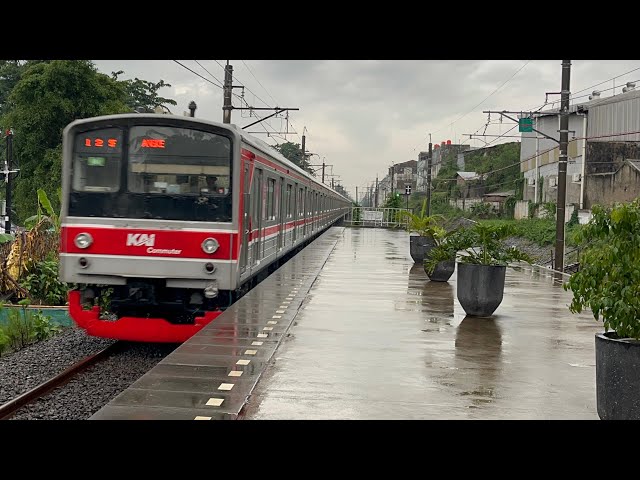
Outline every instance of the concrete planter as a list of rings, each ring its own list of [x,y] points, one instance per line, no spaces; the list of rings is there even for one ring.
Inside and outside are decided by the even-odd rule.
[[[457,284],[457,296],[460,303],[467,315],[485,317],[491,316],[501,303],[503,298],[504,287],[506,272],[506,266],[481,265],[476,264],[458,263]]]
[[[432,273],[429,273],[425,266],[425,271],[427,275],[431,281],[442,282],[447,282],[452,275],[455,269],[455,259],[450,261],[442,261],[438,263]]]
[[[415,263],[423,263],[428,254],[435,246],[435,242],[431,237],[417,236],[410,236],[410,254]]]
[[[619,339],[614,332],[595,334],[596,380],[597,406],[597,413],[602,420],[640,420],[640,342],[632,339]]]

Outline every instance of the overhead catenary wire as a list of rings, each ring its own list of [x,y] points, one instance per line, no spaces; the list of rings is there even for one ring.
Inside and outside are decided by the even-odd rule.
[[[582,98],[590,95],[590,94],[575,96],[579,93],[589,90],[598,86],[629,74],[634,72],[640,70],[640,66],[624,73],[620,74],[598,83],[582,89],[578,90],[569,96],[571,101],[577,98]],[[552,102],[546,102],[539,106],[528,109],[525,111],[533,111],[538,110],[549,104],[557,103],[560,100],[556,100]],[[607,91],[612,89],[616,87],[612,87],[601,91]],[[634,83],[640,80],[633,80]]]
[[[259,100],[265,105],[270,108],[270,103],[266,102],[256,94],[248,87],[234,74],[234,81],[236,81],[241,86],[251,93]],[[223,70],[224,72],[225,68],[225,67],[216,60],[214,60]]]
[[[258,79],[249,67],[244,60],[241,60],[244,65],[249,72],[263,89],[264,89],[267,94],[276,105],[279,103],[276,100],[268,91],[264,86]]]
[[[474,111],[478,107],[482,104],[499,90],[511,80],[523,69],[532,61],[528,59],[524,64],[505,81],[493,91],[479,103],[476,105],[469,111],[452,122],[445,126],[431,133],[434,134],[452,125]]]
[[[510,81],[532,61],[528,60],[507,79],[495,89],[486,97],[479,103],[466,113],[447,125],[431,133],[432,135],[441,131],[446,128],[451,126],[474,111],[478,107],[482,104]],[[419,145],[418,145],[411,150],[415,152]],[[426,141],[428,137],[426,137],[425,140]],[[471,139],[466,140],[470,141]],[[466,142],[460,143],[462,144]]]
[[[525,159],[497,169],[481,173],[480,175],[486,176],[512,167],[518,165],[520,165],[536,158],[544,155],[560,147],[554,146],[531,156]],[[571,139],[569,143],[580,140],[588,140],[602,138],[609,138],[627,135],[640,134],[640,129],[639,131],[635,131],[613,134],[601,135],[586,137],[576,137]],[[439,181],[457,181],[457,178],[447,179],[434,178]],[[612,162],[588,162],[588,164],[593,164],[610,163]],[[549,163],[557,163],[555,161]],[[421,176],[425,178],[427,177]]]
[[[217,87],[222,89],[223,87],[224,86],[215,83],[209,79],[201,75],[197,72],[188,67],[180,62],[176,60],[173,60],[173,61],[202,79],[211,84],[217,86]]]
[[[221,84],[223,84],[223,82],[216,77],[205,67],[197,60],[194,61],[204,70],[213,78],[219,82]]]

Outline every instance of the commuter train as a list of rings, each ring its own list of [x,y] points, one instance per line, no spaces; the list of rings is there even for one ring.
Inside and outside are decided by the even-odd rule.
[[[342,219],[352,206],[350,200],[320,182],[263,142],[233,125],[173,115],[135,113],[104,116],[74,121],[63,132],[62,202],[60,252],[60,280],[78,285],[69,292],[69,315],[92,336],[146,342],[182,342],[218,316],[228,306],[324,230]]]

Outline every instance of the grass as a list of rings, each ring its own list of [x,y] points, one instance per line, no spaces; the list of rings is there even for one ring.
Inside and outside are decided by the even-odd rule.
[[[481,223],[485,223],[491,225],[499,225],[510,224],[515,226],[515,236],[525,238],[542,246],[550,246],[555,243],[556,233],[556,223],[554,219],[531,218],[533,219],[509,220],[502,219],[488,220],[480,220]],[[565,236],[565,244],[571,246],[575,246],[575,234],[581,227],[581,225],[571,225],[566,227]]]

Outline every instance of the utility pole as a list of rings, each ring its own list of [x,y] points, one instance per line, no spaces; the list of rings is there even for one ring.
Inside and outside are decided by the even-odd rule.
[[[560,149],[558,167],[558,188],[556,218],[556,236],[555,259],[554,269],[561,272],[564,272],[564,249],[565,219],[566,189],[567,157],[569,118],[570,71],[571,65],[571,60],[562,60],[561,97],[560,136]]]
[[[306,151],[305,142],[306,138],[303,132],[301,143],[301,151],[302,153],[301,168],[305,169],[304,168],[304,167],[306,159]]]
[[[232,79],[233,67],[230,65],[228,59],[225,68],[225,72],[223,94],[223,123],[227,124],[231,123],[232,97]]]
[[[11,173],[15,173],[11,170],[13,153],[12,144],[12,139],[13,133],[11,129],[8,129],[6,133],[6,160],[5,164],[6,186],[6,193],[5,216],[4,220],[5,230],[7,234],[11,233],[11,220],[12,198],[12,184]]]
[[[322,170],[322,184],[326,183],[325,182],[325,164],[324,159],[323,157]]]
[[[391,193],[393,198],[395,195],[395,184],[394,180],[395,170],[395,164],[392,164],[391,179],[391,185],[392,189]]]
[[[428,158],[427,161],[427,216],[431,216],[431,179],[432,157],[432,151],[431,134],[429,134]]]
[[[355,189],[356,193],[356,200],[355,202],[357,206],[358,204],[358,188],[356,185]]]
[[[375,191],[375,200],[374,204],[375,208],[378,208],[378,176],[376,176]]]
[[[334,184],[334,177],[332,177],[331,180],[331,188],[334,189],[335,189]]]

